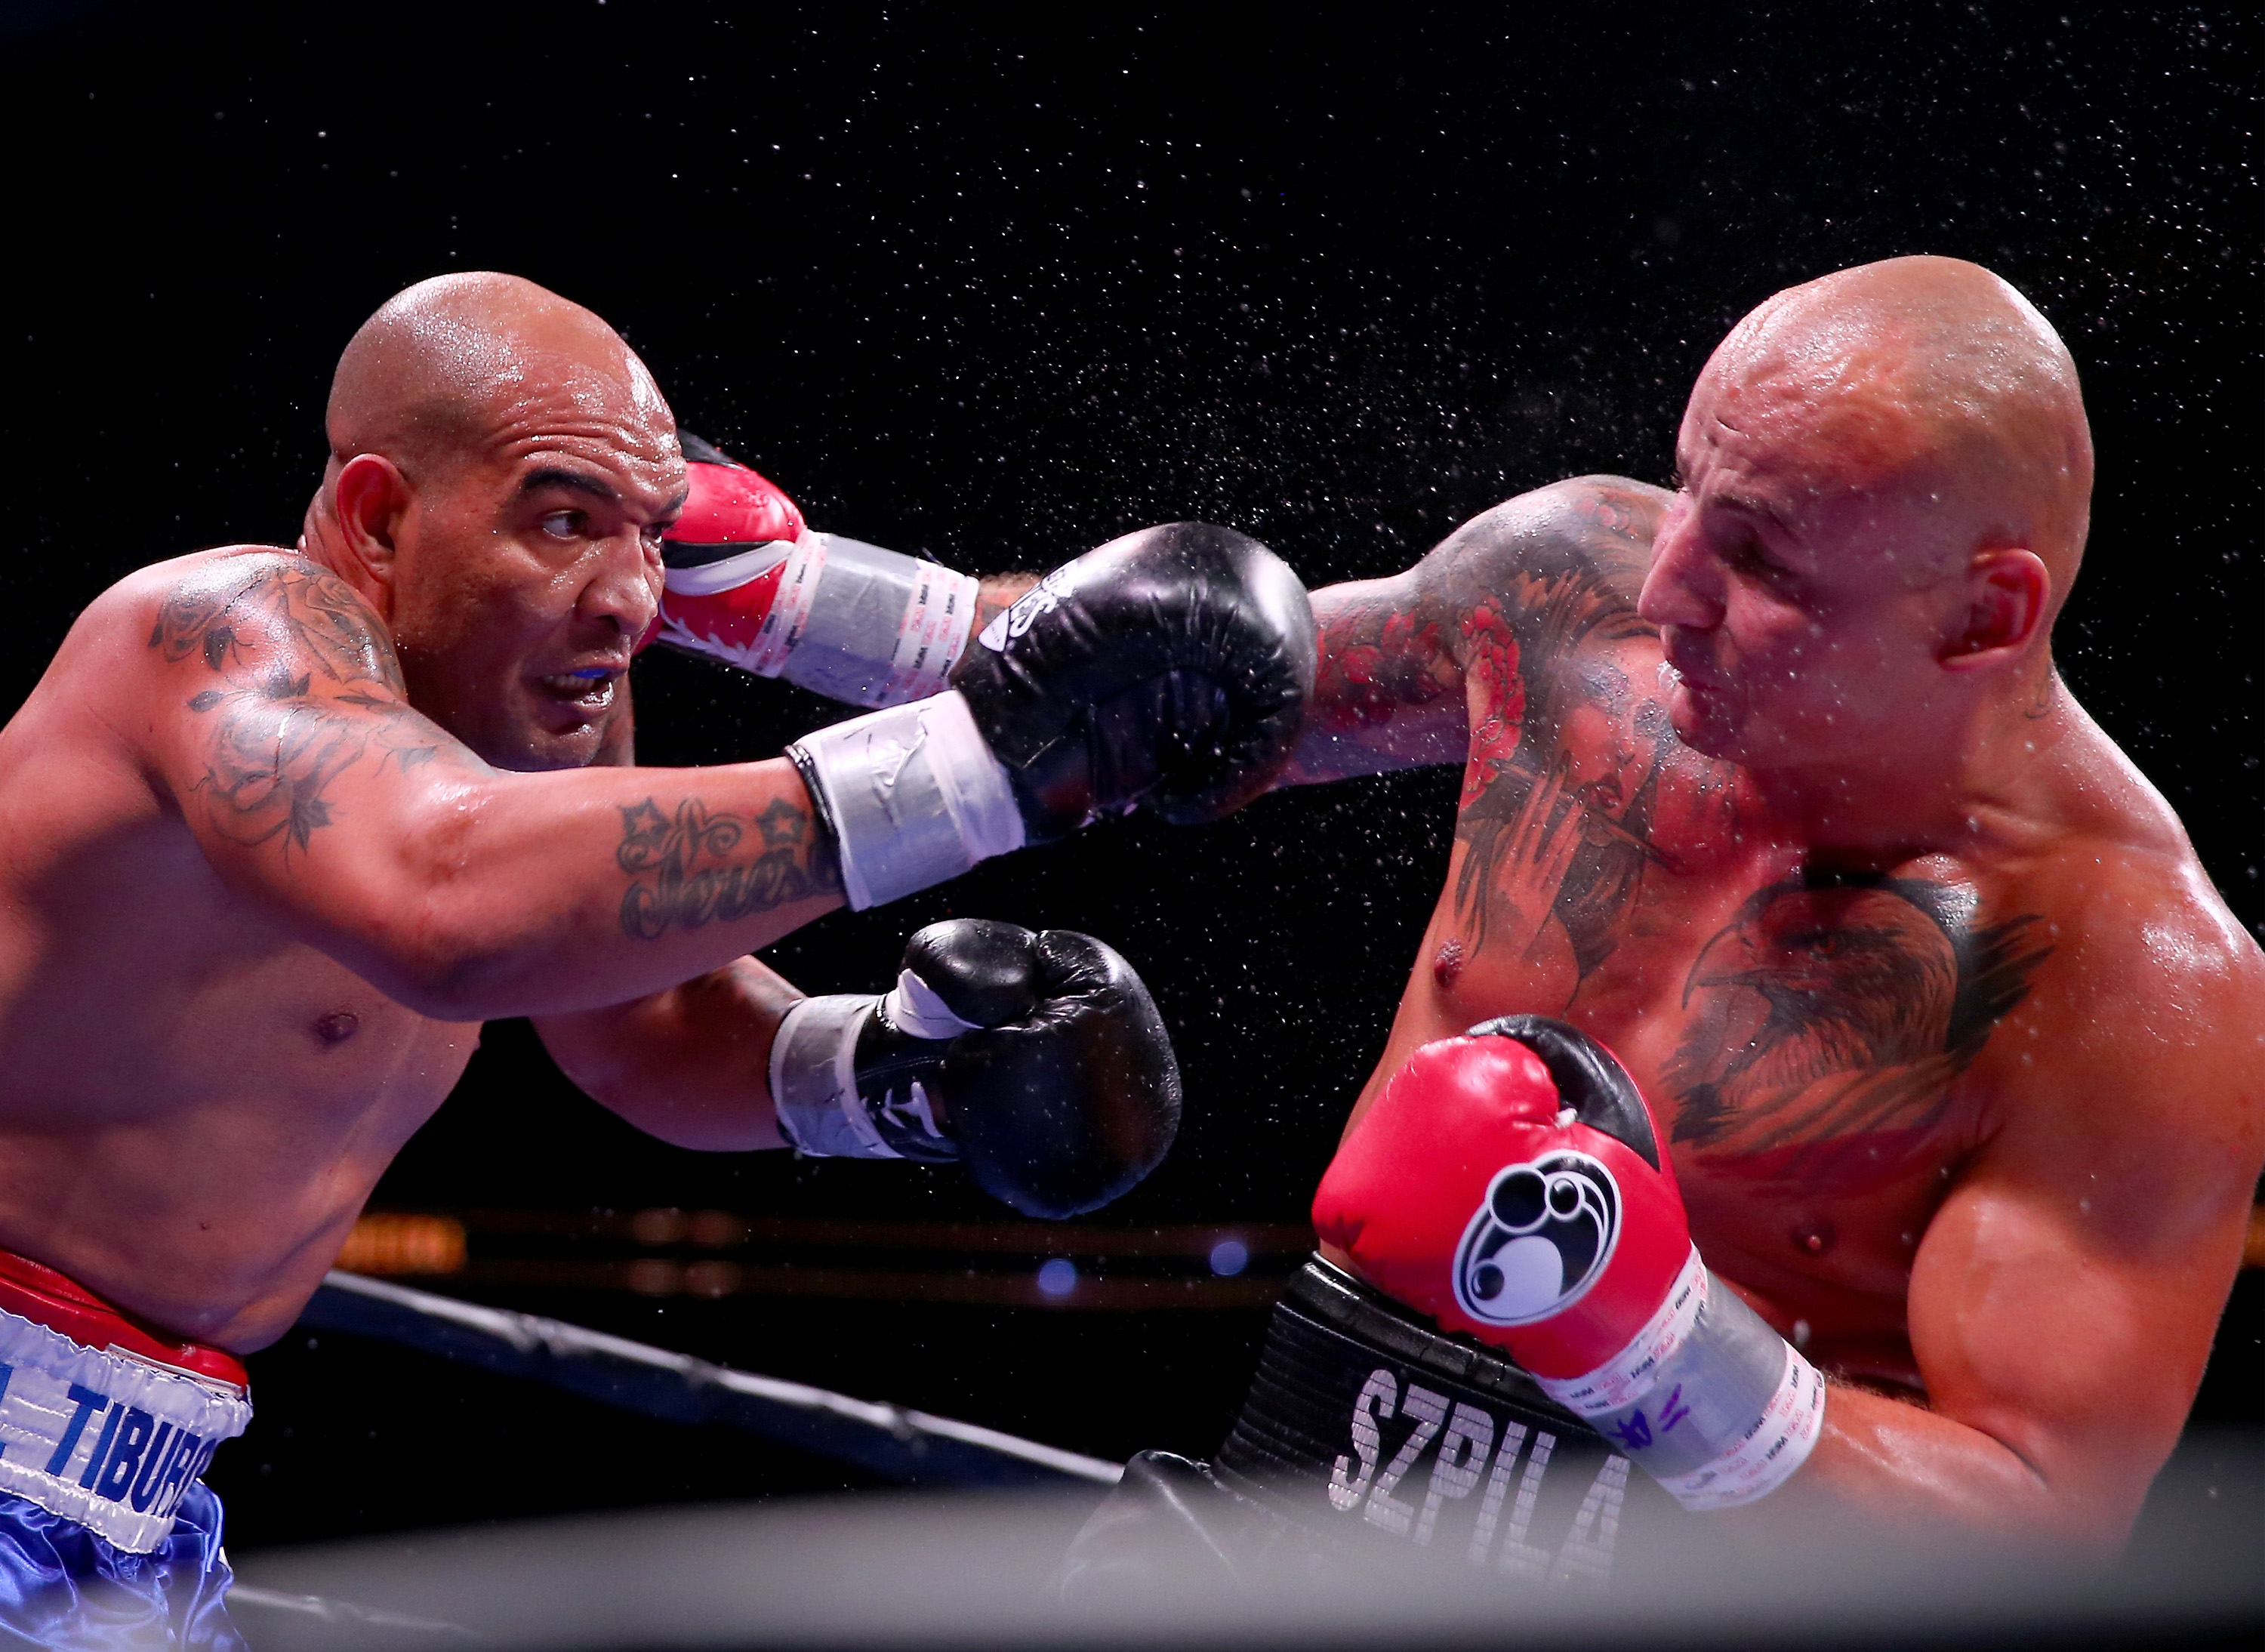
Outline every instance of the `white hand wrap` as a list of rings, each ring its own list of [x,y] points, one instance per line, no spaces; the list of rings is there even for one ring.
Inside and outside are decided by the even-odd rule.
[[[776,595],[753,644],[732,647],[675,625],[671,631],[688,646],[720,656],[759,675],[779,676],[829,697],[870,706],[892,706],[940,692],[964,648],[977,604],[979,581],[948,567],[840,535],[808,531],[790,545],[776,542],[722,561],[668,571],[667,589],[685,596],[703,597],[729,592],[785,560]]]
[[[896,987],[883,999],[867,993],[806,999],[789,1010],[774,1038],[769,1065],[770,1088],[780,1130],[792,1146],[811,1156],[899,1158],[907,1156],[891,1143],[876,1118],[873,1104],[861,1095],[855,1070],[856,1047],[872,1012],[912,1037],[945,1041],[977,1028],[954,1014],[921,979],[909,970],[900,972]],[[923,1085],[914,1080],[901,1102],[893,1094],[885,1100],[886,1124],[892,1132],[914,1130],[940,1144],[949,1140],[936,1122]]]
[[[1825,1386],[1817,1370],[1732,1292],[1712,1279],[1694,1248],[1659,1311],[1619,1357],[1578,1379],[1537,1380],[1554,1400],[1590,1421],[1687,1508],[1703,1511],[1753,1502],[1777,1488],[1804,1462],[1820,1435]]]
[[[788,748],[834,836],[846,897],[852,909],[863,910],[958,876],[982,860],[1023,847],[1025,832],[1005,769],[992,754],[960,694],[954,690],[852,719],[808,735]]]

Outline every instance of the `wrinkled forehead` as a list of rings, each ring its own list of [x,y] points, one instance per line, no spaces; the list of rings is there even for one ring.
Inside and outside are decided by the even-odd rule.
[[[514,351],[493,363],[478,423],[487,448],[499,457],[514,460],[537,451],[566,449],[592,459],[611,459],[625,467],[654,473],[656,482],[682,470],[672,413],[647,368],[625,347],[611,360],[542,349]]]
[[[1679,440],[1679,458],[1687,470],[1707,459],[1729,459],[1744,471],[1789,480],[1813,488],[1874,491],[1928,476],[1936,469],[1942,445],[1941,421],[1917,389],[1904,343],[1889,331],[1856,325],[1772,328],[1750,317],[1719,346],[1695,383]]]

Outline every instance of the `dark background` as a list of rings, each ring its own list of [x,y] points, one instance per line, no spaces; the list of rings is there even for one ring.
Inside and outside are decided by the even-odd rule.
[[[1399,569],[1469,513],[1563,473],[1608,469],[1664,481],[1687,384],[1728,324],[1777,287],[1853,262],[1919,251],[1976,258],[2021,287],[2064,332],[2084,372],[2101,460],[2090,561],[2063,622],[2060,659],[2078,695],[2168,796],[2244,924],[2260,926],[2258,200],[2253,168],[2257,42],[2249,8],[1875,4],[1643,8],[1199,6],[1038,17],[963,5],[476,4],[30,4],[0,10],[0,120],[8,163],[5,569],[24,622],[0,677],[12,707],[84,603],[127,568],[216,541],[291,539],[320,465],[319,409],[336,352],[363,316],[404,283],[456,267],[514,270],[594,306],[645,354],[682,419],[784,484],[816,524],[975,569],[1043,566],[1144,521],[1201,516],[1261,535],[1314,584]],[[1190,1120],[1173,1160],[1109,1221],[1298,1220],[1389,1017],[1445,863],[1454,777],[1443,770],[1272,798],[1200,833],[1123,824],[872,914],[832,917],[767,956],[812,992],[878,985],[912,928],[954,912],[1092,930],[1122,948],[1155,988],[1188,1072]],[[297,1335],[253,1362],[262,1419],[215,1466],[240,1546],[491,1514],[854,1484],[853,1475],[761,1444],[640,1422],[358,1343]],[[768,1371],[940,1410],[1111,1457],[1149,1444],[1208,1451],[1237,1402],[1264,1320],[1253,1311],[1100,1315],[905,1303],[656,1300],[533,1287],[490,1296]],[[650,1144],[564,1088],[523,1028],[505,1024],[378,1194],[392,1208],[713,1206],[746,1212],[981,1219],[994,1213],[952,1179],[897,1167],[698,1156]],[[766,755],[839,707],[656,651],[638,668],[643,759],[669,765]],[[2247,1275],[2201,1415],[2259,1420],[2258,1303]]]

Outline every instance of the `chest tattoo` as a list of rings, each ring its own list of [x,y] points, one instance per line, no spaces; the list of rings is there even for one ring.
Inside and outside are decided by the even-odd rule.
[[[1702,1150],[1710,1167],[1739,1178],[1825,1193],[1852,1191],[1906,1172],[1933,1150],[1928,1133],[1947,1108],[1951,1082],[1974,1061],[1999,1022],[2027,996],[2030,975],[2050,950],[2034,934],[2035,914],[1983,923],[1972,891],[1949,882],[1812,872],[1763,888],[1703,947],[1686,979],[1682,1003],[1688,1027],[1665,1073],[1663,1099],[1673,1107],[1672,1139]]]

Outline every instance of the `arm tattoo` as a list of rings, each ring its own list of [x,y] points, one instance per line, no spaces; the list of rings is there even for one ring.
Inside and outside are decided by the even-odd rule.
[[[344,581],[299,557],[275,557],[200,569],[186,578],[163,600],[148,645],[165,661],[207,680],[186,702],[206,724],[206,771],[192,786],[220,834],[249,846],[279,840],[286,858],[334,818],[326,792],[339,775],[368,758],[408,769],[443,754],[460,761],[465,755],[448,735],[403,702],[403,678],[392,645],[368,608]]]
[[[782,798],[773,799],[752,822],[739,815],[710,811],[698,798],[681,799],[669,813],[651,798],[623,810],[623,836],[616,851],[617,863],[632,879],[620,906],[620,927],[628,937],[657,941],[674,928],[690,929],[840,892],[841,884],[830,843],[822,831],[812,831],[811,812]],[[759,848],[751,841],[750,826],[761,841]]]
[[[1975,1060],[1999,1022],[2027,997],[2030,975],[2051,950],[2032,935],[2035,914],[1981,923],[1973,891],[1952,882],[1810,872],[1759,891],[1695,959],[1683,992],[1689,1028],[1664,1077],[1675,1110],[1672,1139],[1705,1149],[1730,1173],[1750,1180],[1832,1193],[1853,1191],[1904,1172],[1931,1149],[1926,1135],[1948,1107],[1949,1084]]]
[[[1320,615],[1320,662],[1315,698],[1320,718],[1332,732],[1345,733],[1386,721],[1402,707],[1425,705],[1446,696],[1452,685],[1441,680],[1436,669],[1442,655],[1438,620],[1416,615],[1387,598],[1355,598],[1332,605]]]
[[[1664,704],[1614,661],[1617,647],[1657,635],[1635,611],[1661,503],[1632,484],[1593,484],[1536,522],[1529,516],[1478,531],[1447,571],[1472,725],[1456,835],[1465,848],[1454,886],[1458,966],[1491,943],[1526,954],[1548,945],[1570,953],[1576,991],[1611,952],[1647,869],[1664,861],[1651,834],[1668,783],[1695,790],[1701,802],[1728,803],[1730,769],[1701,761],[1677,742]]]

